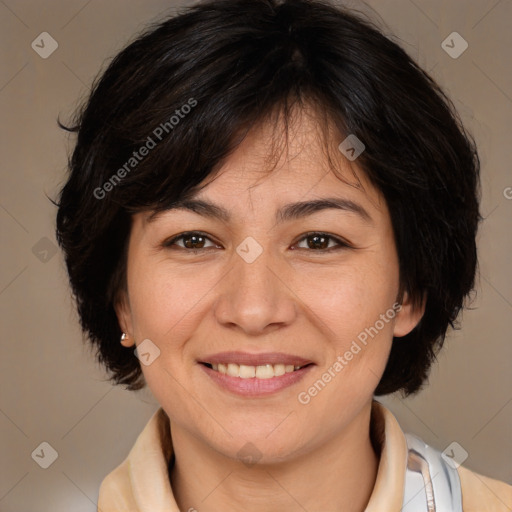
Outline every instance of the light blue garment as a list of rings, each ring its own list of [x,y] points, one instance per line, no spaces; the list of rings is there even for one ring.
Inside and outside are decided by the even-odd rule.
[[[432,447],[416,436],[405,433],[408,449],[408,454],[402,512],[462,512],[462,500],[461,485],[456,462]]]

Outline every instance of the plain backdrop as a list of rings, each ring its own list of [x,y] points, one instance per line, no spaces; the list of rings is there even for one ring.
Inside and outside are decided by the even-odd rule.
[[[3,250],[0,279],[1,334],[0,353],[0,510],[4,512],[95,511],[99,485],[104,476],[122,461],[158,404],[148,390],[135,393],[111,385],[82,341],[62,259],[54,238],[55,208],[45,196],[55,197],[65,177],[67,156],[73,142],[55,123],[59,115],[65,122],[87,92],[94,77],[127,42],[148,23],[173,14],[180,3],[167,0],[0,0],[0,58],[1,166],[0,225]],[[512,188],[510,127],[512,122],[511,1],[373,0],[365,4],[353,1],[347,3],[380,17],[406,50],[437,80],[454,101],[463,121],[478,142],[482,164],[483,222],[479,233],[480,271],[473,309],[464,312],[462,330],[449,333],[444,350],[430,376],[430,386],[413,398],[387,397],[381,399],[395,414],[404,430],[413,432],[441,451],[455,441],[469,454],[464,464],[475,471],[512,483],[512,408],[511,339],[512,295],[511,242]],[[469,44],[467,50],[455,59],[441,47],[444,40],[455,31]],[[47,31],[59,47],[45,59],[30,45]],[[41,468],[35,455],[46,447],[48,442],[58,456],[48,469]]]

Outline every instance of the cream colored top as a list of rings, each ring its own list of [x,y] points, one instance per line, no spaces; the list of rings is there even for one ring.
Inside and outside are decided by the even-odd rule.
[[[126,459],[103,480],[99,491],[98,512],[180,512],[171,488],[168,471],[168,465],[173,452],[170,431],[169,418],[161,407],[153,415],[137,439]],[[371,427],[372,442],[380,453],[376,482],[365,512],[401,512],[407,457],[407,446],[404,434],[392,413],[375,399],[372,404]],[[459,466],[458,471],[461,482],[463,511],[468,512],[512,512],[512,486],[500,481],[486,477]]]

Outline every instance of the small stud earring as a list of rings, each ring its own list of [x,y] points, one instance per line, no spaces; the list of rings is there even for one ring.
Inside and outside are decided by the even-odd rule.
[[[120,343],[124,346],[128,347],[131,346],[131,343],[129,343],[129,336],[125,333],[123,332],[121,336],[121,338]]]

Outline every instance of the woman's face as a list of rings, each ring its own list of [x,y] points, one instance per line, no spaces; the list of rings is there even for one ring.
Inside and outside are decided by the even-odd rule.
[[[195,198],[215,206],[214,213],[222,209],[224,215],[212,215],[213,207],[169,210],[150,220],[145,212],[134,216],[129,247],[127,271],[128,295],[117,308],[122,329],[137,341],[143,373],[151,391],[176,426],[219,453],[235,458],[250,456],[271,462],[303,454],[322,445],[351,425],[369,402],[385,368],[393,337],[407,334],[420,319],[404,299],[403,306],[396,307],[399,284],[398,261],[389,214],[384,200],[357,167],[357,161],[351,163],[340,153],[336,156],[347,185],[332,173],[316,136],[314,120],[303,116],[297,128],[292,129],[288,156],[285,150],[275,170],[269,174],[263,169],[272,131],[265,126],[251,133],[226,162],[218,174]],[[338,201],[338,207],[301,207],[298,203],[327,199]],[[355,187],[351,164],[364,187]],[[172,240],[184,232],[197,232]],[[305,366],[301,369],[290,371],[290,367]]]

